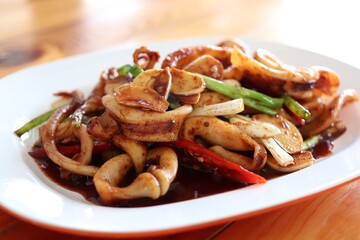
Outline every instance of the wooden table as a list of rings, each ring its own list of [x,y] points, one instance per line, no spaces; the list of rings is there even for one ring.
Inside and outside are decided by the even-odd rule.
[[[220,1],[210,0],[182,0],[176,1],[156,0],[90,1],[50,0],[46,1],[2,0],[0,4],[0,78],[17,70],[53,60],[114,45],[201,36],[222,36],[268,40],[291,45],[317,52],[360,67],[360,53],[358,27],[360,20],[357,1],[267,0],[224,0]],[[339,187],[281,208],[233,222],[224,228],[220,225],[151,239],[360,239],[360,180],[356,180]],[[86,239],[85,237],[73,236],[44,229],[19,220],[4,211],[0,211],[0,239]]]

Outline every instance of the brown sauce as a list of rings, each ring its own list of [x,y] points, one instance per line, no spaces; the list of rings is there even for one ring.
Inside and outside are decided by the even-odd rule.
[[[112,206],[121,207],[139,207],[160,205],[194,199],[221,193],[245,187],[247,185],[221,177],[216,171],[204,170],[196,170],[184,165],[179,165],[177,176],[171,185],[169,190],[166,195],[154,200],[146,198],[120,202]],[[65,172],[56,165],[50,160],[46,158],[42,158],[40,159],[35,159],[37,163],[42,170],[51,180],[65,188],[80,194],[90,202],[99,205],[103,205],[95,188],[91,177],[82,176],[75,174],[70,174]],[[329,155],[333,148],[333,144],[331,140],[327,140],[319,143],[311,150],[314,157],[316,159]],[[277,172],[269,168],[265,167],[258,173],[267,179],[275,178],[286,174]],[[131,182],[135,177],[135,173],[131,173],[122,184],[125,185]]]
[[[199,198],[240,188],[245,186],[244,184],[227,179],[220,176],[215,172],[211,171],[198,171],[185,166],[179,165],[177,176],[171,185],[169,190],[166,195],[154,200],[146,198],[126,201],[118,203],[113,206],[124,207],[135,207],[152,206],[194,199]],[[73,174],[66,175],[62,170],[49,159],[43,158],[45,159],[36,159],[36,161],[45,174],[53,181],[65,188],[80,194],[86,199],[91,202],[98,205],[103,205],[100,200],[92,181],[92,178]],[[134,177],[130,175],[126,181],[130,181]]]

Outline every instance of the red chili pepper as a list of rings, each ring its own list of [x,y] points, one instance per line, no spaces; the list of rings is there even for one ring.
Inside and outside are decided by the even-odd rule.
[[[57,146],[58,151],[65,156],[70,157],[71,157],[80,152],[81,148],[80,144],[77,144],[73,145],[63,145]],[[106,142],[94,142],[93,154],[97,154],[101,153],[105,151],[108,151],[116,149],[116,147],[110,143]],[[28,152],[31,157],[38,158],[47,157],[47,155],[43,147],[38,147],[29,152]]]
[[[255,183],[265,183],[266,179],[261,176],[249,171],[241,166],[223,158],[214,152],[200,145],[190,141],[182,139],[177,141],[170,144],[172,146],[183,149],[191,153],[199,155],[203,157],[204,163],[212,167],[216,167],[221,174],[226,177],[246,183],[252,184]]]
[[[306,121],[297,115],[288,108],[289,107],[284,106],[283,107],[289,114],[300,126],[304,126],[306,122]]]

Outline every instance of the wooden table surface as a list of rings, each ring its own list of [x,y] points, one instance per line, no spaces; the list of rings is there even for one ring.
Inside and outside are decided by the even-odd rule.
[[[102,1],[38,0],[0,0],[0,78],[21,69],[57,59],[114,45],[203,36],[220,36],[268,40],[303,48],[335,58],[360,68],[360,36],[357,29],[360,19],[357,1],[344,0],[337,1],[253,0],[180,0],[176,1],[158,0],[147,1],[143,0]],[[356,180],[320,194],[292,204],[230,223],[224,229],[222,224],[166,236],[154,237],[148,239],[325,239],[360,239],[360,180]],[[83,237],[56,232],[29,224],[0,210],[0,239],[87,239]]]

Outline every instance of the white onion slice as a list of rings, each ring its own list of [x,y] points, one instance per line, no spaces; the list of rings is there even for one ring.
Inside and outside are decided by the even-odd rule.
[[[231,117],[229,121],[236,126],[245,133],[251,137],[258,138],[267,138],[272,137],[281,133],[280,129],[277,128],[277,127],[270,123],[259,121],[258,121],[244,116],[239,115],[231,116]]]
[[[243,111],[244,109],[243,99],[239,98],[240,99],[236,99],[229,101],[216,104],[208,105],[198,108],[194,110],[190,113],[188,117],[201,116],[223,116],[236,114]]]

